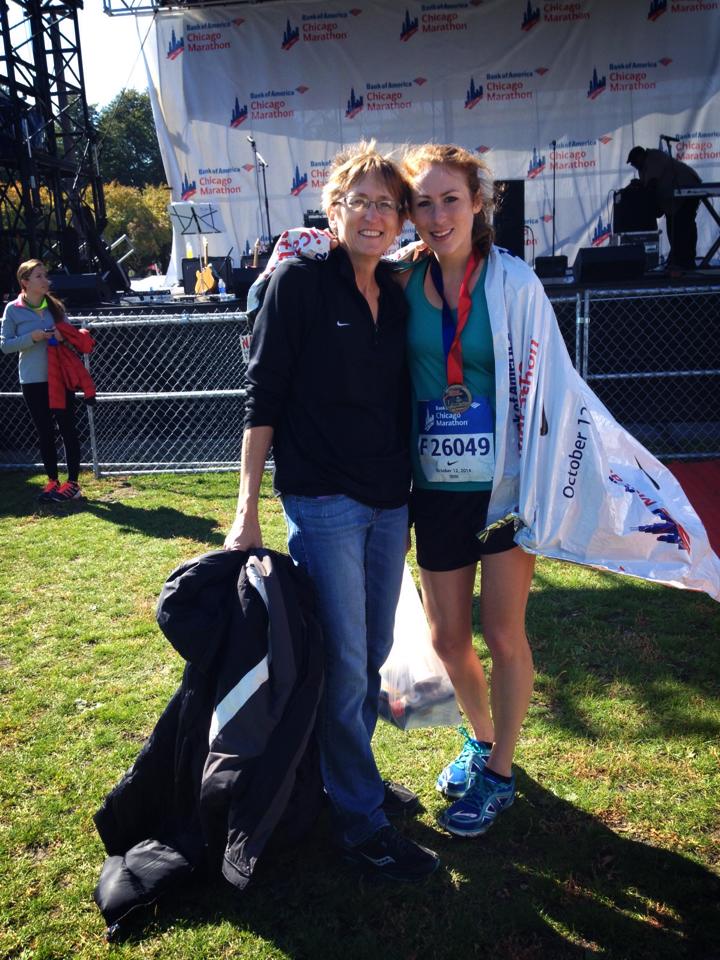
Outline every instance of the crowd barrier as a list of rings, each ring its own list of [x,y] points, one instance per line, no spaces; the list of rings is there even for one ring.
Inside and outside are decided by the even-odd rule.
[[[98,344],[86,362],[98,389],[97,405],[78,410],[84,464],[97,475],[163,471],[237,470],[239,466],[251,326],[245,313],[220,303],[214,311],[145,309],[140,313],[92,313],[70,318],[90,328]],[[622,425],[662,460],[720,457],[720,286],[702,288],[563,291],[550,294],[567,347],[577,369]],[[0,355],[0,469],[39,468],[35,434],[19,389],[16,355]]]

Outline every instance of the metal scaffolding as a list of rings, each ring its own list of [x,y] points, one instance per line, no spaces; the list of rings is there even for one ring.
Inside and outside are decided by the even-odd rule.
[[[51,268],[75,274],[102,265],[105,249],[100,237],[107,220],[95,146],[95,132],[90,119],[84,85],[77,16],[83,0],[0,0],[0,243],[0,298],[13,288],[12,269],[19,261],[33,257],[43,260]]]

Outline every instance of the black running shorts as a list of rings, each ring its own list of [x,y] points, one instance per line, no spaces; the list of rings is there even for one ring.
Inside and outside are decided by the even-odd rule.
[[[416,553],[419,566],[430,571],[450,571],[475,563],[484,556],[504,552],[514,548],[514,527],[511,522],[493,532],[482,543],[475,535],[485,528],[490,491],[452,492],[416,489],[411,494],[410,513],[415,529]]]

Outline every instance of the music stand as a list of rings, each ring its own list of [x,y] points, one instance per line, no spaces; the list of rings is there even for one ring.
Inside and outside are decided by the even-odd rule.
[[[224,227],[219,209],[211,203],[197,203],[190,201],[171,202],[168,207],[171,219],[178,226],[181,235],[215,234],[224,232]]]

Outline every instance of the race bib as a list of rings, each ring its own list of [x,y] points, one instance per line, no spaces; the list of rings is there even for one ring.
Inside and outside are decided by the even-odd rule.
[[[470,408],[461,414],[452,414],[445,409],[441,400],[418,401],[418,455],[426,481],[437,483],[470,482],[489,482],[493,480],[495,462],[494,447],[494,421],[493,412],[488,399],[484,397],[474,397]]]

